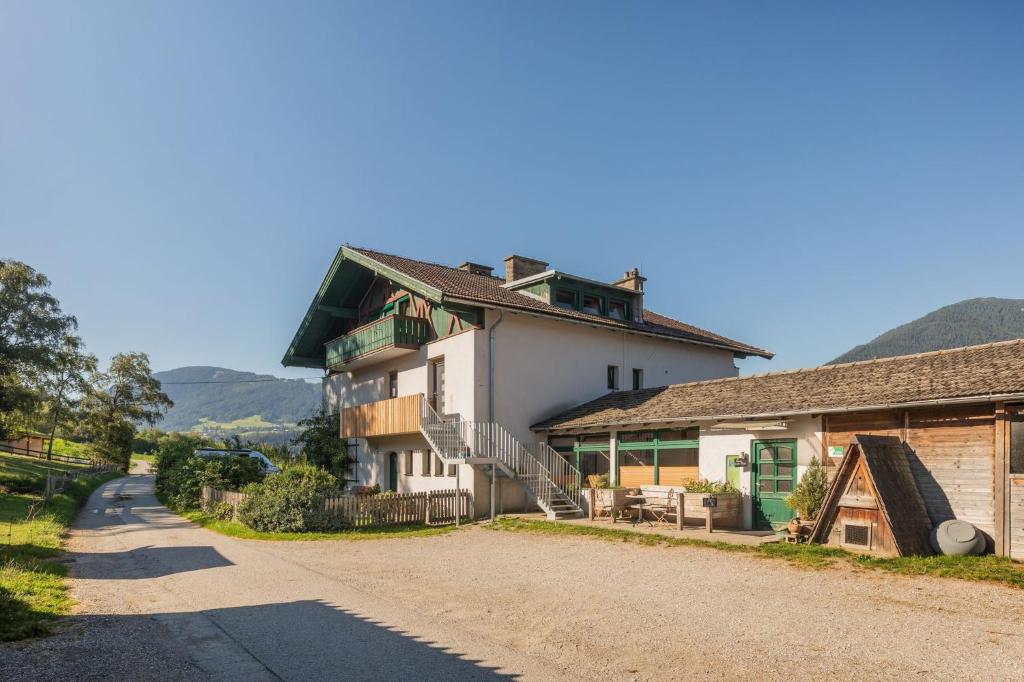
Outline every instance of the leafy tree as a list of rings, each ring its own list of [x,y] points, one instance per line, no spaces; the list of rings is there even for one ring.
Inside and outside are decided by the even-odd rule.
[[[300,446],[307,462],[312,465],[322,468],[336,476],[340,480],[345,480],[347,470],[351,462],[345,443],[340,437],[340,414],[321,408],[309,418],[301,420],[298,425],[303,431],[291,442]]]
[[[53,441],[58,427],[65,425],[73,414],[72,409],[89,390],[89,377],[97,371],[97,361],[94,355],[85,353],[80,337],[72,335],[65,335],[55,353],[53,366],[43,373],[40,382],[46,396],[48,410],[50,439],[47,451],[47,460],[52,458]]]
[[[149,360],[147,354],[134,352],[114,355],[107,372],[94,374],[91,387],[83,402],[85,421],[97,453],[101,458],[128,467],[136,428],[142,424],[154,425],[173,403],[161,389],[160,382],[151,376]]]
[[[40,398],[40,394],[33,386],[31,378],[54,368],[61,341],[78,326],[76,319],[63,313],[56,298],[46,290],[51,286],[48,278],[22,262],[11,260],[0,260],[0,413],[31,413]],[[4,424],[0,422],[0,431],[4,430]]]
[[[807,470],[794,491],[786,499],[786,505],[797,511],[801,518],[808,520],[812,520],[816,518],[824,502],[828,484],[826,473],[816,457],[811,460]]]

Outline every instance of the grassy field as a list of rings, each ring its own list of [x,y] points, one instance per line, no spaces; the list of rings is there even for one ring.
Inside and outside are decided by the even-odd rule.
[[[56,618],[68,612],[72,604],[64,581],[65,567],[50,560],[60,552],[63,534],[79,509],[94,489],[104,482],[119,477],[120,473],[106,473],[71,483],[66,491],[39,507],[42,497],[31,494],[0,494],[0,642],[47,634]],[[7,469],[37,476],[39,460],[2,454],[0,463]],[[25,520],[32,506],[39,506],[33,521]]]
[[[446,534],[455,530],[455,526],[393,527],[358,529],[330,532],[263,532],[254,530],[237,521],[224,521],[205,514],[199,511],[178,511],[179,515],[205,528],[224,535],[243,539],[277,541],[349,540],[366,540],[392,538],[433,536]]]
[[[1013,588],[1024,589],[1024,564],[991,555],[972,557],[931,556],[927,557],[876,558],[858,555],[839,549],[820,545],[773,543],[749,546],[656,534],[643,534],[619,529],[574,525],[556,522],[508,517],[502,517],[487,527],[493,530],[558,535],[588,536],[607,541],[624,542],[649,546],[685,546],[711,548],[721,551],[779,559],[810,568],[822,568],[844,563],[850,566],[882,570],[907,575],[923,575],[1002,584]]]

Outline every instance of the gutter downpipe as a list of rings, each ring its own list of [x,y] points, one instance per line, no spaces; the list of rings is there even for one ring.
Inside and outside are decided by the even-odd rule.
[[[494,422],[494,386],[495,330],[503,320],[503,309],[497,308],[498,318],[491,326],[489,331],[488,376],[488,422]],[[497,494],[496,471],[496,465],[492,463],[491,469],[490,494],[490,519],[492,523],[496,518],[496,500]]]

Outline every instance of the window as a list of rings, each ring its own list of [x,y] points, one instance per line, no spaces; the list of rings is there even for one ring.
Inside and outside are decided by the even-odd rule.
[[[1020,411],[1011,415],[1010,434],[1010,474],[1024,474],[1024,411]]]
[[[600,296],[590,294],[584,294],[583,297],[582,312],[595,315],[603,315],[603,302]]]
[[[398,371],[393,371],[389,373],[388,377],[389,385],[389,398],[398,398]]]
[[[448,470],[447,475],[450,477],[455,477],[456,475],[456,470],[457,464],[451,464],[449,465],[448,466]]]
[[[434,477],[441,477],[445,474],[444,470],[444,466],[443,462],[439,456],[434,455]]]
[[[555,305],[562,308],[569,309],[576,309],[577,305],[577,301],[576,292],[568,289],[557,289],[555,297]]]
[[[634,368],[632,371],[632,390],[638,390],[643,388],[643,369]]]
[[[608,433],[599,433],[595,434],[587,434],[580,437],[580,446],[585,446],[600,447],[604,449],[610,449],[610,438]]]
[[[403,470],[404,475],[409,476],[413,475],[413,453],[410,449],[406,451],[404,451],[403,456],[404,461]]]
[[[655,431],[633,431],[631,432],[620,432],[618,436],[619,443],[642,443],[653,442],[655,439]]]
[[[431,476],[431,458],[432,454],[430,450],[426,450],[421,452],[421,474],[424,476]]]
[[[608,306],[608,316],[613,319],[624,320],[630,319],[629,306],[626,301],[611,299]]]
[[[609,390],[618,390],[619,386],[618,366],[610,365],[607,368],[607,386]]]

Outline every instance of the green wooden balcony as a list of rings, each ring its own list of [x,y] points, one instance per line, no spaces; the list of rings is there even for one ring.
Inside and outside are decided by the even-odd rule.
[[[364,325],[326,344],[326,363],[328,367],[350,369],[356,366],[387,359],[419,348],[430,339],[431,331],[429,321],[423,318],[395,315],[391,315]]]

